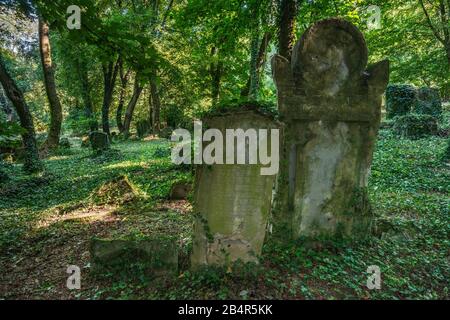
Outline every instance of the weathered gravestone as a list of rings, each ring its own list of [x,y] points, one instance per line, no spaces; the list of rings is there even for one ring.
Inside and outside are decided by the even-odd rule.
[[[109,149],[110,145],[110,141],[108,136],[107,134],[102,132],[95,131],[90,133],[89,138],[92,149],[97,152]]]
[[[380,122],[382,95],[388,83],[389,65],[388,61],[383,61],[366,68],[368,56],[365,41],[360,31],[350,23],[339,19],[329,19],[318,22],[308,29],[295,46],[291,62],[280,56],[275,56],[272,60],[272,68],[277,89],[280,118],[285,124],[285,130],[281,160],[277,194],[273,216],[275,231],[293,238],[325,236],[353,236],[367,233],[371,224],[371,212],[367,192],[367,183],[375,143]]]
[[[256,261],[261,252],[272,203],[272,196],[276,174],[268,175],[261,175],[261,168],[268,168],[259,161],[255,164],[250,164],[250,145],[254,147],[257,141],[259,148],[265,144],[269,153],[273,152],[277,154],[279,150],[272,150],[272,143],[279,139],[272,136],[270,130],[279,128],[279,124],[271,117],[254,110],[241,110],[208,118],[203,121],[203,125],[217,129],[226,137],[226,130],[242,129],[245,133],[249,129],[255,129],[256,138],[247,140],[241,145],[233,138],[234,151],[227,147],[228,142],[223,144],[223,164],[205,164],[197,166],[196,171],[194,198],[194,208],[196,216],[194,228],[193,250],[191,261],[193,267],[215,264],[225,265],[239,259],[245,262]],[[225,155],[229,152],[236,161],[232,164],[225,164]],[[237,164],[238,155],[245,157],[245,164]],[[267,129],[267,135],[261,133],[258,129]],[[259,152],[258,160],[262,159]]]

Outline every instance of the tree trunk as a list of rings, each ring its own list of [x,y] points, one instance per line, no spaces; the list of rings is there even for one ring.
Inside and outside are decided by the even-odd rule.
[[[266,56],[268,47],[272,38],[272,34],[270,32],[266,32],[263,37],[259,48],[256,67],[258,79],[259,79],[262,71],[263,71],[265,63],[266,63]],[[245,97],[249,96],[251,81],[251,77],[250,75],[245,86],[242,90],[241,93],[241,97]]]
[[[215,62],[213,61],[211,62],[210,66],[211,86],[211,92],[212,106],[216,105],[219,99],[220,91],[220,85],[222,73],[223,64],[219,59],[218,55],[218,51],[216,47],[212,47],[211,52],[211,60],[213,60],[216,55],[217,55],[217,60],[219,60]]]
[[[10,103],[6,96],[2,86],[0,86],[0,104],[1,108],[4,112],[6,114],[6,118],[8,122],[12,122],[15,121],[15,116],[13,108]]]
[[[39,38],[41,59],[43,70],[45,87],[50,107],[50,126],[46,143],[45,144],[49,149],[57,148],[59,144],[59,140],[62,122],[62,109],[60,101],[57,94],[54,73],[54,68],[52,62],[50,41],[49,38],[49,29],[48,24],[41,19],[39,19]]]
[[[290,60],[295,39],[295,26],[297,11],[297,0],[281,0],[279,6],[279,33],[278,38],[279,50],[279,54],[284,57]]]
[[[102,64],[104,80],[104,89],[102,109],[102,129],[104,133],[110,135],[109,119],[109,112],[112,99],[119,66],[120,62],[120,57],[116,64],[109,62],[108,65]]]
[[[116,122],[120,133],[123,133],[124,129],[124,125],[122,120],[122,116],[123,108],[125,103],[126,89],[128,82],[128,78],[131,70],[128,70],[124,75],[123,64],[121,61],[119,68],[119,73],[121,81],[121,87],[120,91],[119,102],[116,114]]]
[[[447,66],[450,70],[450,42],[447,46],[446,51],[448,65]]]
[[[125,115],[124,124],[124,128],[123,132],[126,137],[128,137],[130,132],[130,127],[135,107],[138,101],[140,95],[143,89],[143,88],[139,83],[138,76],[136,75],[133,94],[131,99],[129,103],[128,104]]]
[[[152,117],[153,131],[155,134],[159,134],[161,128],[160,127],[160,113],[161,105],[158,87],[157,88],[156,76],[152,76],[150,80],[150,86],[152,105]]]
[[[154,131],[153,120],[153,104],[152,100],[151,87],[149,88],[148,111],[148,121],[150,126]]]
[[[24,98],[23,94],[18,87],[7,71],[2,57],[0,54],[0,82],[4,89],[7,96],[15,108],[19,117],[21,126],[25,130],[22,134],[22,137],[26,153],[24,163],[24,170],[30,173],[39,171],[43,169],[43,166],[39,158],[34,126],[33,120],[31,114]]]
[[[88,69],[87,71],[86,65],[82,63],[82,61],[77,60],[77,67],[81,84],[81,93],[83,101],[85,111],[85,115],[89,120],[89,126],[90,132],[97,131],[98,129],[98,125],[97,121],[94,117],[94,112],[93,107],[92,100],[90,95],[91,89],[89,82]]]

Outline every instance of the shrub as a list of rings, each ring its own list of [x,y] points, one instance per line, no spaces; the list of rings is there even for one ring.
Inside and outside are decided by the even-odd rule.
[[[433,88],[426,87],[422,87],[417,90],[417,100],[414,105],[414,112],[418,114],[426,114],[431,115],[437,118],[441,118],[442,114],[442,104],[439,92],[437,89]]]
[[[416,101],[416,91],[414,87],[410,85],[388,85],[386,92],[386,116],[389,120],[397,116],[407,115],[412,109]]]
[[[6,172],[5,164],[4,164],[2,159],[0,159],[0,183],[1,183],[9,179],[9,177],[7,173]]]
[[[442,157],[443,161],[447,162],[450,161],[450,137],[447,141],[447,146]]]
[[[430,115],[412,114],[396,117],[393,129],[395,133],[403,137],[412,139],[416,139],[424,137],[430,135],[434,135],[438,132],[438,128],[437,119]]]

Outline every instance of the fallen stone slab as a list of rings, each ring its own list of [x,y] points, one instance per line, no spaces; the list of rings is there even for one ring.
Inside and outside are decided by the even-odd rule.
[[[108,239],[92,238],[90,245],[91,262],[93,266],[93,270],[97,272],[110,272],[117,273],[132,270],[132,266],[137,266],[147,275],[161,276],[175,274],[178,269],[178,245],[175,238],[169,237],[153,237],[155,238],[133,239],[128,239],[124,238],[118,239]]]

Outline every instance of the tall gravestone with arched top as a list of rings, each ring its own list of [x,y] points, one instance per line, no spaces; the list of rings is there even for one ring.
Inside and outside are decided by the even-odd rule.
[[[272,68],[278,96],[278,105],[282,120],[285,124],[285,131],[277,194],[273,216],[276,231],[294,238],[302,236],[310,237],[335,235],[354,236],[367,233],[370,228],[372,217],[367,191],[368,178],[380,120],[382,95],[388,83],[389,65],[388,61],[383,61],[367,67],[368,55],[364,38],[360,31],[349,22],[339,19],[328,19],[316,23],[305,32],[294,48],[291,62],[278,55],[272,58]]]

